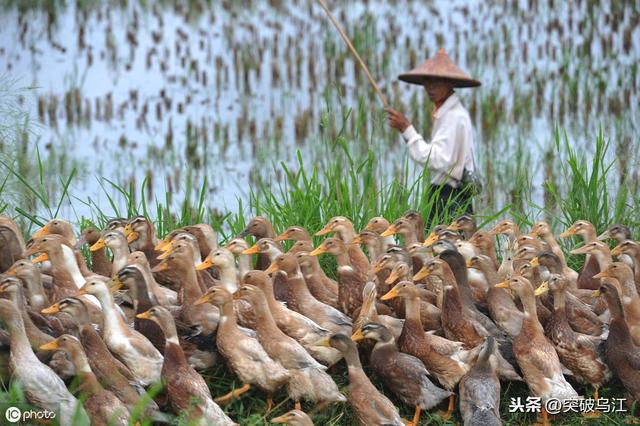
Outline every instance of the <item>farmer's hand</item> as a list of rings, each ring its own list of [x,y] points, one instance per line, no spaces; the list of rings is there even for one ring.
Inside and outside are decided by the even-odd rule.
[[[407,118],[400,112],[393,109],[389,107],[385,108],[386,113],[387,111],[389,124],[392,128],[396,129],[402,133],[408,128],[411,124]]]

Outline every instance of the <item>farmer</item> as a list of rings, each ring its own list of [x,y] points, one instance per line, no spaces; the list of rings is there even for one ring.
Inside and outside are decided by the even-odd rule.
[[[444,50],[440,49],[437,54],[416,68],[399,76],[400,81],[424,86],[430,99],[436,105],[432,114],[433,126],[429,143],[419,134],[411,123],[402,113],[391,108],[386,108],[389,124],[393,128],[401,132],[412,158],[422,165],[426,164],[430,172],[431,188],[437,195],[436,204],[437,214],[441,214],[451,199],[448,210],[452,215],[458,207],[466,206],[466,212],[472,213],[471,198],[477,189],[478,183],[475,178],[475,170],[473,128],[469,114],[455,94],[454,88],[471,87],[480,86],[480,82],[471,78],[453,63]]]

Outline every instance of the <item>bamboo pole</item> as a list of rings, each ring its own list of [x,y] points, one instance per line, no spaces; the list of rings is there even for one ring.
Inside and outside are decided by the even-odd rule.
[[[342,28],[339,23],[332,14],[328,8],[324,0],[318,0],[318,2],[325,12],[339,33],[341,37],[355,57],[359,65],[365,73],[369,81],[374,88],[377,94],[383,103],[385,107],[388,107],[387,99],[373,78],[367,67],[352,44],[349,38],[346,34]]]

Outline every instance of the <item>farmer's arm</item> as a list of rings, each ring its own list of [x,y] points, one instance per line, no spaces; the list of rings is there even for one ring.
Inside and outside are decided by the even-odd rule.
[[[386,111],[388,115],[389,125],[401,132],[406,143],[411,157],[419,163],[424,164],[428,161],[428,167],[434,171],[448,172],[453,168],[456,157],[455,154],[456,143],[455,145],[456,131],[455,127],[448,129],[442,130],[436,133],[430,143],[427,143],[421,135],[414,128],[403,114],[391,108],[387,108]]]

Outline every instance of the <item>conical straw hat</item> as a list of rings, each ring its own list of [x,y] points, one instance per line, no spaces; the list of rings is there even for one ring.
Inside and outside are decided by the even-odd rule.
[[[408,83],[414,84],[423,85],[425,81],[431,78],[447,79],[452,81],[455,87],[473,87],[481,85],[480,81],[473,79],[458,67],[448,56],[442,47],[436,55],[428,59],[423,63],[409,72],[399,75],[399,79]]]

